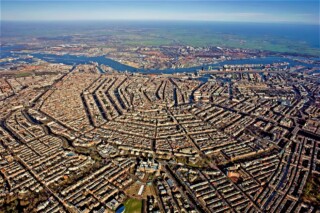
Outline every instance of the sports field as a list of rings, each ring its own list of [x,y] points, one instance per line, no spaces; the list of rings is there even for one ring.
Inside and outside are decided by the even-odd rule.
[[[142,211],[142,201],[137,199],[129,198],[131,199],[126,200],[124,204],[125,208],[125,209],[124,213],[141,213]]]

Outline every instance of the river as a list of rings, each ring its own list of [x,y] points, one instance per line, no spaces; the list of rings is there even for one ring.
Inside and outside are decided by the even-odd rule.
[[[294,61],[291,59],[280,57],[270,57],[260,58],[244,59],[228,60],[214,64],[208,64],[206,65],[187,68],[180,68],[172,69],[172,68],[161,70],[151,69],[145,70],[147,69],[140,69],[125,65],[121,63],[103,56],[90,57],[86,56],[78,56],[66,54],[62,55],[47,54],[35,53],[37,54],[30,54],[35,57],[49,62],[58,63],[62,63],[70,65],[78,64],[82,64],[86,63],[95,62],[106,65],[118,71],[138,72],[143,73],[158,74],[163,73],[167,74],[189,72],[194,72],[202,68],[207,69],[211,66],[213,68],[217,68],[228,64],[232,65],[233,64],[268,64],[282,62],[286,62],[290,63],[290,66],[301,65],[309,67],[312,67],[313,65],[303,63]]]
[[[241,64],[269,64],[281,62],[286,62],[290,63],[290,66],[300,65],[308,67],[315,67],[316,65],[307,64],[290,59],[282,57],[269,57],[261,58],[239,59],[222,61],[215,64],[209,64],[201,66],[197,66],[188,68],[179,68],[173,69],[171,68],[162,70],[150,69],[150,70],[135,68],[121,63],[106,57],[107,56],[96,56],[92,57],[86,56],[80,56],[67,54],[61,55],[49,54],[37,53],[32,54],[28,54],[36,58],[53,63],[61,63],[69,65],[82,64],[87,64],[92,62],[96,62],[100,65],[102,64],[110,67],[118,71],[123,71],[145,73],[155,74],[159,74],[163,73],[166,74],[190,72],[194,72],[202,68],[207,69],[210,67],[214,69],[214,68],[218,68],[224,65]],[[13,54],[8,47],[8,49],[2,49],[1,58],[8,57],[15,57],[19,56],[19,53]],[[31,59],[18,59],[15,61],[20,61],[31,62]],[[5,64],[7,62],[1,62],[0,66]],[[100,72],[104,72],[101,69]]]

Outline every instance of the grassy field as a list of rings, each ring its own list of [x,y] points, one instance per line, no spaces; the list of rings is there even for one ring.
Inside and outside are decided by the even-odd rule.
[[[121,43],[125,45],[130,45],[137,46],[135,45],[149,46],[172,45],[176,44],[183,45],[200,46],[198,47],[207,46],[216,46],[238,48],[243,48],[264,50],[280,52],[302,53],[314,55],[320,54],[320,50],[317,48],[313,48],[305,42],[301,41],[292,40],[275,36],[248,36],[218,32],[207,30],[201,31],[197,31],[197,33],[182,29],[176,29],[172,30],[168,29],[149,29],[145,31],[133,32],[123,35],[121,31],[115,37],[121,40]]]
[[[125,39],[127,40],[122,40],[122,44],[132,46],[151,46],[172,45],[176,44],[181,45],[189,45],[197,47],[210,46],[216,46],[238,48],[243,48],[263,50],[279,52],[294,53],[301,53],[313,55],[317,55],[320,54],[319,49],[313,48],[302,42],[297,42],[283,39],[269,38],[254,38],[220,34],[204,35],[173,35],[169,34],[164,37],[159,37],[161,36],[153,37],[143,36],[139,37],[140,35],[135,38]]]
[[[131,199],[129,199],[124,203],[125,209],[124,213],[141,213],[142,211],[142,201],[137,199],[129,198]]]
[[[102,47],[110,47],[110,45],[121,45],[125,47],[129,45],[136,46],[184,45],[197,46],[216,46],[265,50],[280,52],[303,53],[317,56],[320,54],[319,43],[313,45],[314,39],[319,35],[318,26],[311,26],[300,28],[285,24],[281,25],[281,29],[277,26],[271,27],[268,23],[267,25],[261,24],[257,25],[247,24],[240,25],[237,23],[185,22],[89,22],[79,25],[71,22],[62,24],[52,23],[52,25],[45,23],[38,24],[32,23],[23,23],[15,24],[15,30],[10,30],[10,32],[6,32],[5,38],[17,37],[20,42],[22,36],[24,39],[38,37],[49,37],[48,39],[54,38],[63,42],[66,36],[78,38],[80,35],[83,42],[99,39],[96,41],[103,41]],[[289,36],[293,34],[303,34],[303,36]],[[26,30],[31,26],[33,30]]]

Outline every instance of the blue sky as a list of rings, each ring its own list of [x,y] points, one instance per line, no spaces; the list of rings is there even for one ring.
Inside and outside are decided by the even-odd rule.
[[[131,0],[127,1],[123,0],[114,1],[108,0],[88,1],[90,0],[44,0],[40,1],[24,0],[1,0],[1,20],[26,20],[40,21],[51,20],[173,20],[218,21],[241,22],[252,22],[281,23],[285,22],[296,23],[319,24],[319,0],[288,0],[284,1],[268,0],[252,0],[248,1],[238,0],[226,0],[222,1],[214,0],[209,1],[193,0],[168,0],[164,1],[148,0],[141,1]]]

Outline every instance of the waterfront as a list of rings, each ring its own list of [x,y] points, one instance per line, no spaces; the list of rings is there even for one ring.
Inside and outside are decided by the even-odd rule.
[[[162,74],[160,73],[167,74],[189,72],[194,72],[201,69],[207,69],[210,67],[213,69],[218,68],[224,65],[233,65],[237,64],[241,65],[246,64],[269,64],[282,62],[286,62],[290,63],[290,66],[294,66],[298,65],[305,66],[310,66],[312,65],[294,61],[294,60],[281,57],[272,57],[258,58],[244,59],[228,60],[216,63],[217,64],[208,64],[206,65],[187,68],[182,68],[158,70],[150,69],[151,70],[140,69],[129,66],[123,64],[103,56],[94,57],[80,56],[70,55],[68,54],[64,55],[60,55],[46,54],[36,53],[38,54],[30,54],[33,56],[40,59],[45,60],[52,63],[63,63],[68,65],[81,64],[95,62],[101,65],[101,64],[106,65],[118,71],[138,72],[142,73],[157,74]]]
[[[308,67],[320,67],[320,65],[313,65],[297,61],[291,58],[277,57],[252,58],[246,59],[237,59],[227,60],[213,64],[206,64],[202,66],[198,66],[185,68],[180,68],[172,69],[174,68],[160,70],[156,69],[141,69],[132,67],[121,63],[106,57],[107,56],[99,56],[91,57],[80,55],[73,55],[69,54],[59,55],[51,54],[35,53],[30,55],[36,58],[52,63],[62,63],[68,65],[88,64],[94,62],[100,65],[105,65],[110,67],[118,71],[138,72],[142,73],[155,74],[164,74],[181,73],[188,72],[186,73],[194,72],[197,70],[205,69],[206,70],[210,68],[212,69],[216,69],[225,65],[233,65],[237,64],[241,65],[246,64],[269,64],[283,62],[287,62],[291,65],[288,66],[296,66],[298,65]],[[30,58],[26,59],[18,58],[20,53],[10,51],[13,48],[7,48],[1,47],[2,51],[1,58],[8,57],[14,57],[18,59],[13,60],[17,62],[20,61],[29,62],[33,61]],[[0,66],[4,65],[8,62],[0,62]]]

